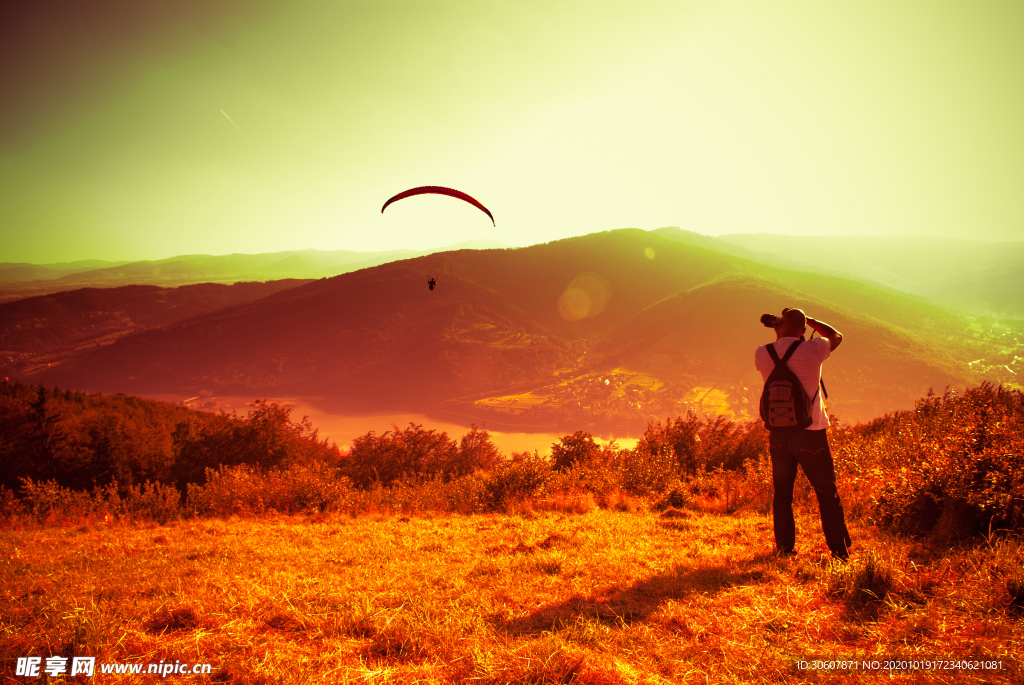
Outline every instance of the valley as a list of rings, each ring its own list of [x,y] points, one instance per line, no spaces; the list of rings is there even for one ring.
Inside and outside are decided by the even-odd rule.
[[[542,432],[584,428],[600,435],[639,435],[648,423],[691,411],[741,420],[754,418],[762,379],[753,367],[753,350],[772,338],[757,320],[761,314],[795,303],[844,333],[846,343],[824,367],[830,412],[846,422],[863,421],[910,405],[929,390],[964,387],[983,378],[1015,383],[1021,334],[1016,321],[972,316],[884,286],[774,265],[692,244],[656,232],[622,229],[525,248],[466,250],[429,254],[278,289],[267,296],[174,320],[170,317],[105,338],[97,337],[49,358],[40,354],[27,361],[16,348],[5,354],[18,379],[97,391],[148,394],[314,397],[366,411],[457,417],[462,424],[485,423]],[[434,292],[424,286],[426,273],[440,275]]]

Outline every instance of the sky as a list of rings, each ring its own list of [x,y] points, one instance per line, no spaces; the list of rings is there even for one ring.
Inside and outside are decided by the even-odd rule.
[[[526,245],[616,228],[677,226],[709,235],[762,232],[795,235],[936,235],[987,240],[1024,240],[1024,4],[1015,1],[863,0],[852,2],[724,0],[604,2],[585,0],[289,0],[39,0],[2,5],[0,20],[0,262],[159,259],[181,254],[320,250],[426,249],[479,238]],[[387,197],[419,185],[444,185],[470,193],[491,210],[497,225],[469,204],[439,196],[408,198],[379,211]]]

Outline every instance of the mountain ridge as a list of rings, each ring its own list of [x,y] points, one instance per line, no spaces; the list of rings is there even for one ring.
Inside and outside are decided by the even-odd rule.
[[[719,236],[721,242],[771,258],[784,259],[803,264],[807,270],[870,281],[926,298],[938,304],[974,313],[1024,318],[1024,299],[1019,296],[1024,290],[1024,241],[993,242],[934,236],[788,236],[763,234],[735,234]]]
[[[769,332],[756,320],[761,313],[817,298],[842,321],[847,316],[856,335],[897,339],[883,342],[883,363],[871,363],[872,350],[847,342],[851,365],[868,369],[871,383],[882,386],[902,343],[916,338],[912,326],[924,332],[920,348],[910,344],[924,361],[885,400],[896,410],[939,383],[967,384],[974,377],[959,361],[957,346],[934,336],[945,327],[966,325],[965,319],[934,305],[844,279],[791,271],[675,241],[637,229],[622,229],[511,250],[463,250],[416,257],[316,281],[160,328],[128,335],[115,343],[39,373],[39,378],[68,387],[128,391],[278,395],[287,393],[356,401],[424,412],[451,411],[526,423],[620,422],[636,427],[663,411],[681,409],[680,400],[714,384],[728,410],[739,416],[744,395],[730,396],[726,374],[750,389],[753,350]],[[653,305],[687,291],[694,291],[692,318],[709,317],[716,306],[734,309],[721,323],[728,344],[728,355],[703,349],[678,363],[669,359],[661,373],[613,370],[601,358],[602,341]],[[743,283],[744,307],[715,301],[731,288]],[[873,418],[855,406],[867,399],[847,396],[848,414]],[[766,297],[770,284],[789,283],[775,294],[786,302]],[[427,273],[438,278],[436,291],[424,287]],[[598,385],[617,393],[605,397],[595,393]],[[816,288],[829,290],[828,296],[809,296]]]
[[[159,260],[142,260],[127,262],[104,262],[97,260],[41,265],[10,263],[0,264],[0,302],[86,287],[117,287],[127,285],[152,285],[171,287],[201,283],[228,283],[291,279],[319,279],[400,259],[453,249],[487,249],[504,248],[504,244],[488,240],[474,240],[456,245],[420,251],[405,249],[370,252],[343,250],[326,251],[310,249],[271,253],[214,255],[193,254],[176,256]]]

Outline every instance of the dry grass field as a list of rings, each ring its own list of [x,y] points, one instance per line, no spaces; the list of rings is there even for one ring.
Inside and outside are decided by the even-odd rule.
[[[848,566],[828,562],[815,512],[804,511],[798,520],[798,557],[789,560],[772,556],[771,518],[753,511],[724,516],[701,504],[685,511],[606,511],[585,500],[553,511],[525,506],[495,515],[339,515],[185,520],[164,525],[87,523],[76,527],[25,527],[0,531],[0,652],[3,682],[30,682],[14,674],[17,657],[96,656],[96,676],[66,682],[153,682],[156,675],[100,674],[100,664],[210,663],[211,675],[170,675],[172,681],[250,683],[704,683],[847,682],[873,674],[840,675],[798,668],[799,659],[856,656],[856,662],[911,656],[949,659],[973,656],[1002,661],[1003,671],[932,671],[880,676],[901,683],[1013,683],[1024,676],[1014,656],[1024,654],[1022,607],[1012,599],[1024,553],[1020,539],[991,537],[980,545],[941,551],[898,540],[865,525],[852,527],[855,550]]]

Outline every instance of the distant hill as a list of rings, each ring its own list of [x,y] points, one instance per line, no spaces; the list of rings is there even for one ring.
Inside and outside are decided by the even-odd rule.
[[[753,348],[772,338],[757,320],[761,313],[799,305],[839,327],[848,339],[825,368],[834,411],[847,420],[868,419],[886,411],[907,407],[930,387],[960,386],[977,381],[965,364],[974,350],[952,331],[964,331],[970,322],[923,299],[845,279],[785,269],[683,243],[641,230],[623,229],[513,250],[462,250],[418,257],[352,272],[122,338],[112,345],[81,354],[30,377],[72,388],[143,393],[171,392],[321,397],[336,403],[356,403],[533,425],[641,427],[647,421],[689,407],[743,417],[759,379],[753,369]],[[439,277],[436,291],[425,288],[426,273]]]
[[[14,284],[43,280],[54,280],[75,273],[118,266],[128,262],[114,262],[99,260],[84,260],[83,261],[56,263],[39,265],[27,263],[0,263],[0,289]]]
[[[937,303],[974,313],[1024,318],[1024,242],[989,242],[931,236],[791,236],[768,234],[734,234],[711,239],[719,245],[725,244],[751,255],[769,256],[806,269],[874,282],[933,300]]]
[[[494,241],[481,240],[425,251],[401,249],[380,252],[332,251],[309,250],[254,254],[208,255],[183,255],[157,261],[109,262],[90,261],[36,266],[29,264],[0,264],[0,302],[85,287],[104,288],[143,284],[170,287],[199,283],[227,283],[293,279],[320,279],[392,261],[445,250],[506,247]]]
[[[126,333],[143,330],[225,307],[256,300],[310,281],[291,279],[263,283],[201,284],[170,288],[145,285],[124,286],[116,288],[86,288],[40,296],[0,304],[0,376],[14,375],[19,369],[37,367],[58,361],[69,353],[112,342]]]
[[[748,418],[756,416],[762,385],[760,374],[753,369],[753,350],[774,337],[755,326],[729,326],[714,315],[727,312],[741,320],[756,321],[763,312],[778,309],[777,302],[797,303],[844,334],[844,341],[822,368],[832,410],[848,420],[877,416],[900,406],[907,406],[908,395],[918,390],[923,379],[936,388],[964,383],[964,367],[950,353],[929,345],[927,336],[913,335],[904,329],[836,303],[836,299],[857,300],[865,294],[825,299],[842,290],[843,284],[834,280],[818,288],[801,292],[790,285],[745,274],[729,273],[660,301],[615,328],[596,345],[592,353],[604,368],[617,367],[659,376],[667,366],[687,370],[697,378],[701,387],[718,387],[731,406],[738,407],[734,414]]]

